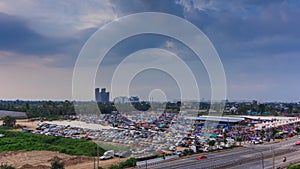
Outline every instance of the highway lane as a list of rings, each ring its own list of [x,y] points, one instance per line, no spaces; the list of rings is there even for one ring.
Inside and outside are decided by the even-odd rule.
[[[198,161],[196,160],[196,156],[190,157],[183,159],[181,159],[174,161],[163,163],[156,166],[152,166],[147,168],[182,168],[209,168],[213,166],[215,167],[219,166],[223,166],[226,163],[230,162],[230,163],[234,162],[238,162],[238,160],[242,160],[247,161],[250,157],[255,159],[259,157],[260,154],[257,152],[255,152],[251,149],[247,149],[243,148],[242,149],[234,150],[234,149],[230,151],[215,153],[210,153],[206,154],[209,158],[204,160]],[[265,151],[269,151],[268,149],[264,148],[260,148],[260,150]]]
[[[299,158],[300,151],[300,147],[296,148],[299,150],[295,151],[283,155],[275,156],[274,160],[274,164],[275,168],[279,167],[283,167],[290,164],[292,162],[300,161],[300,156]],[[262,162],[260,161],[255,161],[253,162],[247,163],[234,167],[229,168],[232,169],[246,169],[244,168],[251,169],[258,169],[263,168],[262,166]],[[264,164],[263,162],[264,169],[273,169],[273,159],[271,158],[267,158],[265,159],[264,160]],[[283,162],[283,157],[287,157],[287,161],[285,162]]]
[[[267,160],[272,157],[272,153],[271,148],[273,148],[278,156],[280,156],[284,154],[291,153],[296,150],[289,149],[295,142],[299,140],[297,137],[292,139],[285,140],[281,143],[275,143],[259,145],[247,145],[246,148],[239,148],[221,152],[205,153],[208,157],[208,159],[197,161],[195,156],[183,158],[173,161],[160,163],[160,164],[152,166],[147,166],[147,168],[159,169],[164,168],[170,168],[177,169],[182,168],[186,169],[203,168],[224,168],[224,166],[229,166],[226,168],[230,168],[234,166],[238,166],[240,164],[244,164],[249,163],[250,167],[254,167],[260,165],[261,169],[261,158],[262,160],[261,151]],[[269,166],[269,162],[266,160],[266,166]]]
[[[212,163],[217,164],[223,164],[225,158],[236,156],[240,156],[253,153],[253,150],[251,150],[244,148],[239,148],[237,149],[233,149],[229,151],[218,152],[210,153],[202,153],[209,157],[208,158],[208,159],[197,161],[196,158],[199,155],[195,156],[184,158],[179,159],[175,161],[165,162],[155,166],[148,166],[148,168],[152,168],[156,169],[163,168],[189,168],[191,167],[192,168],[199,165],[207,167],[212,165]],[[187,166],[192,165],[189,167]]]

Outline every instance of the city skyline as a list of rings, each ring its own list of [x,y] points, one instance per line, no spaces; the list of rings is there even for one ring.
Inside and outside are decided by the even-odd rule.
[[[295,0],[287,1],[283,0],[267,1],[233,1],[229,3],[221,1],[165,1],[161,2],[145,1],[127,1],[109,0],[102,2],[89,1],[83,2],[61,1],[21,1],[17,4],[8,0],[0,1],[0,21],[1,25],[0,32],[0,75],[2,79],[0,85],[0,100],[72,100],[72,77],[74,67],[78,54],[88,38],[100,27],[120,17],[139,12],[161,12],[171,14],[187,20],[203,31],[215,47],[223,64],[226,75],[227,85],[227,99],[232,100],[257,100],[263,102],[273,101],[300,102],[300,83],[298,66],[300,62],[300,44],[299,39],[300,35],[298,17],[300,13],[300,2]],[[115,93],[111,88],[111,78],[117,66],[124,58],[132,53],[145,48],[161,48],[170,51],[181,57],[196,75],[196,80],[199,86],[201,98],[210,99],[210,82],[204,66],[187,47],[183,44],[171,38],[152,35],[143,35],[130,38],[118,44],[108,54],[100,65],[96,76],[95,83],[111,92],[112,97],[125,95],[121,93]],[[149,70],[135,76],[130,89],[130,95],[139,96],[144,100],[152,91],[160,89],[168,100],[174,100],[180,98],[178,83],[168,75],[154,70]],[[137,60],[125,64],[133,67],[146,61],[155,63],[159,60],[170,63],[168,57],[161,53],[154,53],[157,60]]]

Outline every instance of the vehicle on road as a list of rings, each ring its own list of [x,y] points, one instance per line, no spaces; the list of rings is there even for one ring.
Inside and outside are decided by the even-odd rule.
[[[296,145],[300,145],[300,141],[298,141],[294,144]]]
[[[196,160],[201,160],[209,158],[208,157],[204,155],[201,155],[197,157]]]

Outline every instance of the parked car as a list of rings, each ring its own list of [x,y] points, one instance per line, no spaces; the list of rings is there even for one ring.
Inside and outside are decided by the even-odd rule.
[[[217,145],[217,149],[222,150],[223,148],[223,146],[219,145]]]
[[[101,160],[105,160],[108,159],[113,158],[114,154],[114,150],[108,150],[110,151],[106,151],[103,155],[103,156],[100,157]]]
[[[176,150],[176,146],[170,146],[169,149],[171,151],[175,151]]]
[[[177,150],[172,153],[175,155],[183,156],[182,155],[182,151],[177,151]]]
[[[206,152],[208,152],[212,150],[212,148],[210,147],[204,147],[203,151]]]
[[[184,152],[187,153],[193,153],[194,152],[193,149],[189,148],[184,149]]]
[[[298,141],[294,144],[296,145],[300,145],[300,141]]]
[[[264,142],[261,140],[256,139],[251,141],[253,142],[251,143],[256,144],[262,144]]]

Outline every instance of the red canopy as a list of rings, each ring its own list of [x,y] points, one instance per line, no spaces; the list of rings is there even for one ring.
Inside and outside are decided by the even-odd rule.
[[[143,126],[141,127],[148,127],[150,125],[146,123],[145,123],[141,125]]]

